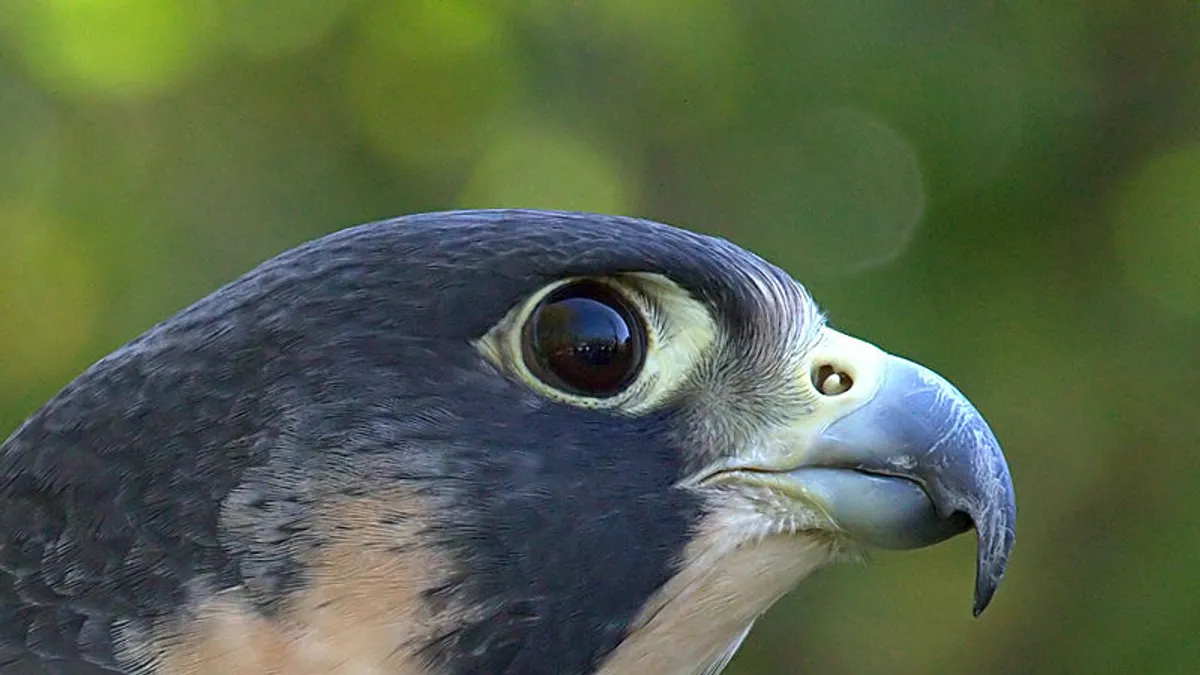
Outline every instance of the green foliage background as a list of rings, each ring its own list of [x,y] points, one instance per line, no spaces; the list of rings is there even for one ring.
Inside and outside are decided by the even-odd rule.
[[[1200,665],[1200,423],[1200,4],[1188,1],[1033,2],[632,0],[3,0],[0,4],[0,428],[6,432],[92,361],[255,263],[305,239],[357,223],[422,210],[485,206],[572,208],[641,215],[727,236],[784,266],[810,287],[839,327],[932,366],[958,384],[989,417],[1012,462],[1020,509],[1017,545],[1007,582],[980,621],[969,618],[973,541],[968,537],[919,553],[879,554],[870,567],[829,569],[780,603],[748,641],[731,673],[1191,673]]]

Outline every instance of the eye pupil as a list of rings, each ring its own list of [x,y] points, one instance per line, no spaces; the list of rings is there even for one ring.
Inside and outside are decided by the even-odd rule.
[[[644,330],[635,312],[624,298],[612,288],[597,282],[578,282],[557,289],[541,302],[527,323],[523,342],[527,363],[534,374],[547,383],[574,394],[597,397],[610,396],[619,392],[634,378],[642,365],[645,343]]]

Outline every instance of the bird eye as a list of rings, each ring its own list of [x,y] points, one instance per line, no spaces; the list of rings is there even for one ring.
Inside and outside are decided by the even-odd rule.
[[[595,281],[582,281],[568,284],[554,291],[541,301],[525,324],[522,342],[525,361],[532,373],[547,384],[574,394],[592,397],[605,397],[619,393],[636,377],[643,364],[646,345],[646,332],[637,311],[613,288]]]

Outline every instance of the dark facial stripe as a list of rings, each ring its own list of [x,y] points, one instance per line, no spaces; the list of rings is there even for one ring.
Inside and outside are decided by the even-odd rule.
[[[671,577],[702,515],[694,496],[671,488],[683,474],[683,452],[669,442],[671,421],[658,418],[628,420],[601,413],[548,404],[527,414],[501,416],[471,407],[462,434],[483,444],[446,450],[460,479],[443,497],[446,501],[430,534],[457,562],[461,575],[429,594],[430,603],[467,619],[456,629],[435,639],[427,650],[438,671],[459,675],[486,673],[519,673],[523,675],[581,675],[592,672],[625,637],[626,630],[655,591]],[[478,406],[497,406],[502,402],[478,400]]]

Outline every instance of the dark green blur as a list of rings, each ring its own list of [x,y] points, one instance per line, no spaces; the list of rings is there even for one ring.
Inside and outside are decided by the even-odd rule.
[[[331,230],[392,215],[459,207],[514,206],[592,210],[645,216],[728,237],[784,266],[813,291],[837,327],[932,367],[960,387],[989,419],[1010,460],[1019,507],[1017,543],[1005,583],[981,620],[970,618],[974,546],[971,535],[922,552],[878,554],[868,569],[846,566],[822,573],[779,604],[752,635],[730,673],[1190,673],[1200,666],[1200,84],[1200,4],[1187,2],[786,2],[698,0],[5,0],[0,3],[0,437],[95,359],[270,255]]]

